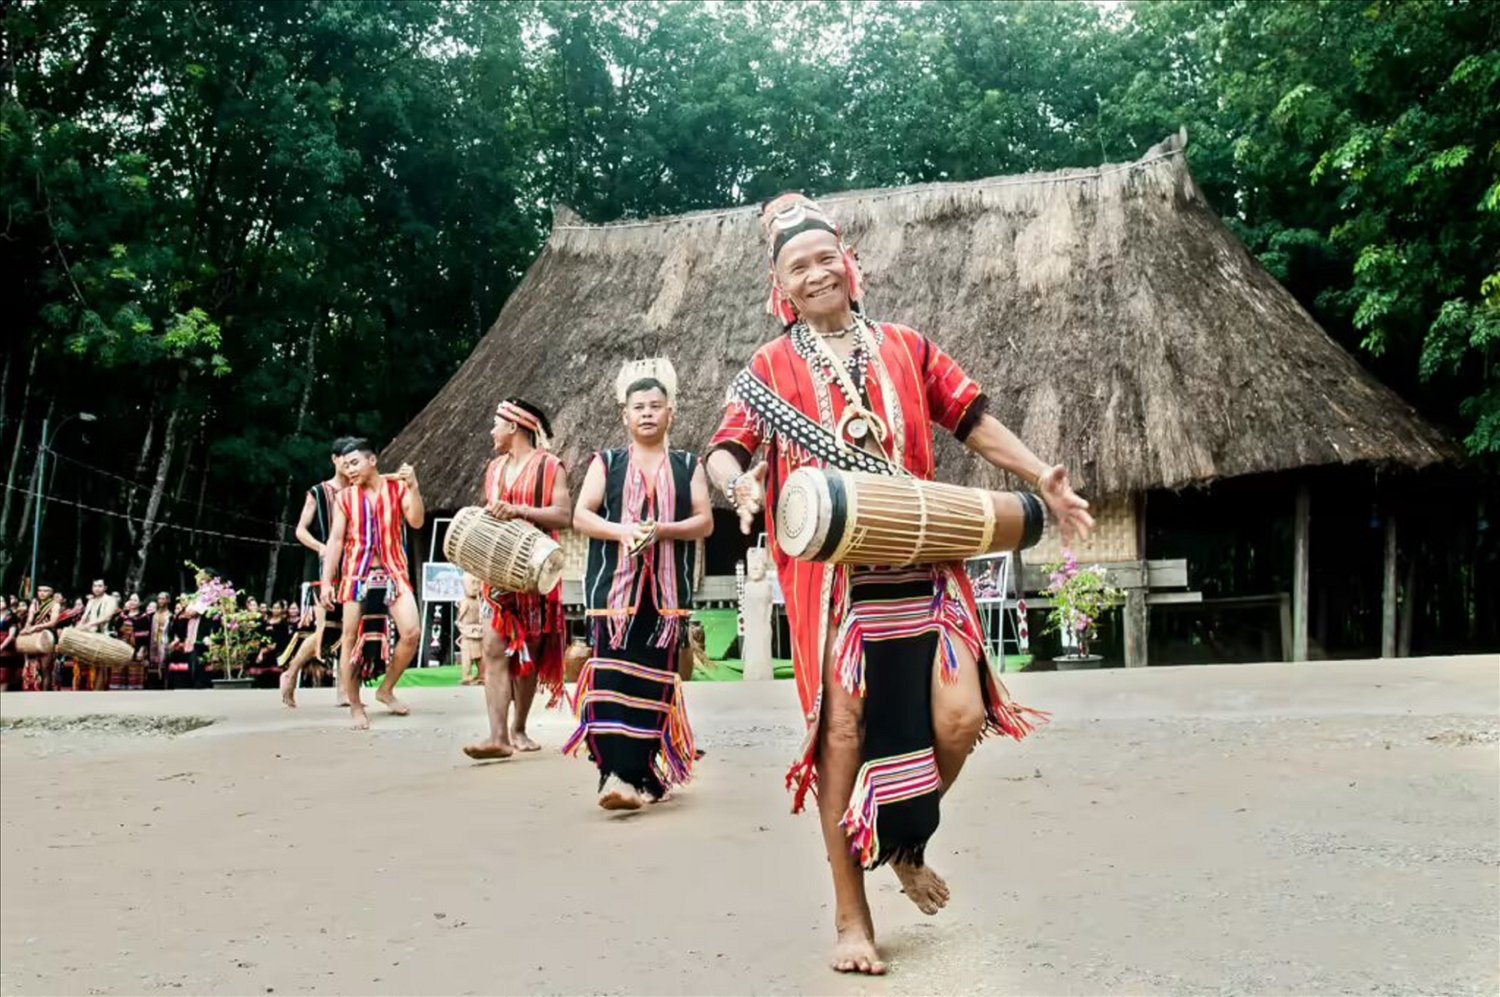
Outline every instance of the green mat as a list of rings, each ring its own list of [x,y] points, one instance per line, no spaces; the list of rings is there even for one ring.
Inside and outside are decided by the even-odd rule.
[[[455,687],[459,685],[461,677],[461,668],[455,665],[430,667],[408,667],[397,684],[398,688]],[[380,679],[365,683],[367,687],[378,686]]]
[[[733,609],[708,609],[696,611],[692,617],[703,624],[705,636],[705,649],[709,658],[717,660],[725,659],[738,637],[738,611]]]
[[[459,685],[462,673],[458,665],[412,668],[403,673],[398,687],[416,688],[429,687],[454,687]],[[695,681],[734,682],[743,680],[743,662],[738,659],[711,660],[709,666],[697,668],[693,677]],[[1003,671],[1008,673],[1020,671],[1033,660],[1031,655],[1006,655]],[[793,667],[790,659],[774,659],[773,664],[775,679],[789,679],[793,677]],[[378,686],[378,679],[366,684],[370,687]],[[731,619],[731,637],[735,633]],[[712,612],[728,612],[733,616],[733,611],[707,611]]]
[[[710,662],[707,668],[701,666],[694,671],[693,681],[714,681],[718,682],[743,680],[743,662],[739,659],[725,659]],[[788,659],[773,659],[774,678],[779,679],[790,679],[794,675],[792,662]]]

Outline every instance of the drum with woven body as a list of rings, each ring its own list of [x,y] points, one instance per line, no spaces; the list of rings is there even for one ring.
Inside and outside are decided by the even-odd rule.
[[[98,668],[124,667],[130,663],[134,652],[131,645],[107,635],[73,628],[68,628],[61,631],[56,650],[62,655],[73,658],[84,664]]]
[[[559,544],[534,526],[521,520],[497,520],[480,507],[470,506],[459,510],[449,526],[443,545],[445,555],[449,560],[493,587],[512,592],[549,593],[560,581],[565,557]]]
[[[986,553],[1028,548],[1039,542],[1046,521],[1041,499],[1029,492],[996,492],[911,478],[803,466],[789,475],[782,489],[776,513],[776,542],[786,553],[801,560],[888,567],[955,561]]]
[[[16,647],[23,655],[34,656],[44,656],[51,653],[55,645],[55,637],[51,631],[46,630],[18,636],[16,640]]]

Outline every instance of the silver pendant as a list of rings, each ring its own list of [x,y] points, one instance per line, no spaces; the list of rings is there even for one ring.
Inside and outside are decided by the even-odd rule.
[[[865,438],[869,435],[870,429],[869,425],[865,419],[861,418],[855,418],[850,421],[847,426],[847,431],[850,438],[857,442],[863,442]]]

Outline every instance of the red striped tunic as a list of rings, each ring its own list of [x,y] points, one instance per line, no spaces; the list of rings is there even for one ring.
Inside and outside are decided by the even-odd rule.
[[[890,427],[889,457],[920,479],[932,480],[935,468],[934,423],[963,438],[985,409],[986,399],[979,385],[930,339],[905,326],[880,322],[879,364],[870,364],[865,381],[870,407]],[[797,808],[813,780],[811,754],[821,701],[822,666],[826,644],[833,639],[840,621],[834,618],[835,569],[826,564],[792,559],[775,542],[774,514],[765,517],[790,625],[796,681],[810,739],[790,778],[798,791]],[[748,365],[753,374],[783,399],[832,432],[848,403],[841,391],[816,377],[787,334],[759,348]],[[731,399],[709,447],[734,451],[745,467],[762,444],[767,446],[768,473],[765,509],[775,510],[781,484],[799,465],[816,462],[785,445],[739,402]],[[979,618],[966,573],[959,564],[947,573],[967,609],[963,628],[970,647],[984,647],[976,622]],[[1019,728],[1010,728],[1008,696],[985,667],[986,699],[994,728],[1019,737]]]
[[[562,701],[566,631],[560,584],[546,595],[492,591],[488,585],[483,586],[482,595],[490,622],[517,663],[517,673],[524,676],[537,672],[540,683],[551,695],[549,706]],[[533,451],[510,484],[505,486],[505,476],[511,460],[509,453],[492,459],[486,470],[483,488],[483,500],[486,505],[499,501],[518,506],[544,508],[552,504],[558,481],[566,477],[562,461],[550,452],[538,449]],[[541,640],[540,661],[533,661],[526,643]],[[554,540],[558,539],[558,531],[546,531]]]
[[[409,489],[399,479],[381,478],[373,491],[360,486],[345,487],[337,495],[336,501],[346,520],[338,597],[341,602],[356,601],[372,569],[378,565],[389,575],[397,596],[413,593],[405,544],[405,516],[402,505]]]

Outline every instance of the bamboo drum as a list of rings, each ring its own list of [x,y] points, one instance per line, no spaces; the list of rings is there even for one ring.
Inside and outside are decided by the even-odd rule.
[[[499,520],[488,515],[482,507],[471,506],[458,510],[449,526],[443,545],[444,554],[449,560],[493,587],[510,592],[548,593],[560,582],[565,557],[559,544],[534,526],[521,520]]]

